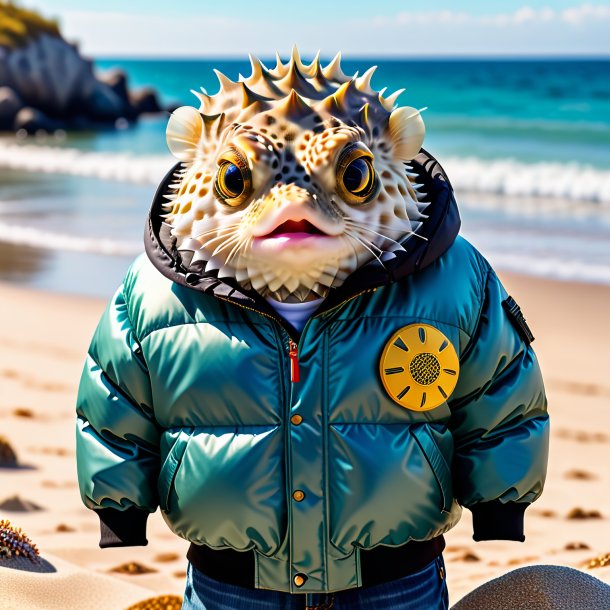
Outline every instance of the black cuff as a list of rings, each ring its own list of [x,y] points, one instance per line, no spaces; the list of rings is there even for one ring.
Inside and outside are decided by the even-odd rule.
[[[473,527],[474,533],[473,537],[474,541],[493,540],[510,540],[523,542],[525,538],[523,531],[524,527],[524,513],[529,503],[508,502],[503,504],[499,499],[467,507],[471,510],[473,517]]]
[[[131,507],[124,510],[120,510],[112,508],[104,508],[95,510],[100,520],[100,532],[101,536],[99,544],[100,548],[132,546],[145,546],[149,543],[146,538],[146,524],[149,512],[135,507]]]

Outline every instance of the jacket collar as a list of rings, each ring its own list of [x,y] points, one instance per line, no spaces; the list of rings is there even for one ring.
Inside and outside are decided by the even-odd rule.
[[[409,164],[418,175],[418,181],[431,203],[426,209],[427,217],[418,231],[419,237],[409,237],[404,251],[395,252],[395,258],[382,263],[376,259],[371,260],[351,274],[341,286],[331,290],[317,313],[329,310],[361,292],[397,281],[428,266],[449,248],[458,234],[461,222],[452,187],[443,169],[434,157],[422,149],[416,158]],[[181,164],[177,164],[166,175],[157,189],[151,206],[146,224],[144,239],[146,253],[153,264],[161,273],[176,283],[261,312],[279,320],[278,315],[265,300],[255,290],[245,290],[231,278],[217,278],[214,272],[198,274],[188,272],[182,263],[180,254],[176,247],[176,239],[171,237],[168,226],[162,223],[164,196],[169,190],[169,184],[174,181],[174,174]]]

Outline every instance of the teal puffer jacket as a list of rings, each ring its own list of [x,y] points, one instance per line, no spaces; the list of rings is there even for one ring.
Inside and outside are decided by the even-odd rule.
[[[360,552],[381,545],[393,547],[438,536],[457,524],[463,505],[474,512],[475,539],[498,538],[523,539],[523,511],[542,491],[547,461],[548,421],[543,384],[526,325],[487,262],[467,241],[452,234],[434,256],[403,273],[406,261],[398,261],[383,281],[370,272],[358,291],[351,290],[316,313],[299,336],[253,295],[240,295],[236,287],[203,278],[176,279],[181,267],[155,226],[153,206],[146,256],[138,257],[105,312],[92,341],[78,396],[77,462],[83,502],[99,513],[106,535],[105,545],[143,544],[146,516],[159,507],[172,531],[193,543],[217,549],[254,550],[256,587],[293,592],[333,591],[360,586]],[[454,202],[444,176],[434,175],[421,161],[421,176],[445,191],[445,212],[438,217],[432,233],[440,236]]]

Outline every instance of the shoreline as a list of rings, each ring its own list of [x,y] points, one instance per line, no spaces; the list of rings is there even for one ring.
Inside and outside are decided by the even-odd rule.
[[[129,266],[143,251],[141,241],[101,240],[94,237],[75,237],[65,234],[17,227],[3,223],[0,216],[0,229],[10,232],[19,229],[23,234],[14,235],[7,241],[0,240],[0,286],[6,285],[21,290],[44,291],[56,295],[109,299],[122,281]],[[559,250],[566,231],[541,233],[533,229],[519,229],[501,217],[481,221],[463,214],[463,228],[461,235],[481,252],[501,277],[519,276],[550,285],[559,284],[571,293],[574,287],[580,292],[588,292],[588,286],[610,289],[610,223],[607,230],[586,232],[584,226],[564,251]],[[489,229],[489,220],[503,229]],[[133,233],[138,232],[142,223],[137,223]]]
[[[40,506],[41,510],[11,511],[0,508],[0,519],[8,518],[25,532],[45,555],[76,565],[90,575],[102,574],[119,587],[128,583],[158,594],[183,594],[187,544],[168,529],[158,511],[149,518],[148,547],[98,549],[98,524],[95,515],[83,506],[78,493],[74,460],[74,407],[76,391],[89,342],[107,300],[102,298],[60,294],[0,282],[0,314],[4,322],[0,327],[0,430],[16,451],[24,468],[0,471],[3,480],[0,503],[14,495]],[[551,453],[545,493],[526,513],[526,541],[522,543],[499,541],[473,543],[470,513],[465,510],[461,522],[447,534],[445,557],[452,604],[482,583],[521,566],[542,563],[583,569],[590,559],[610,552],[610,473],[606,467],[610,444],[610,381],[608,377],[610,286],[564,282],[504,272],[498,273],[508,293],[517,300],[536,338],[533,345],[540,361],[548,395],[551,418]],[[133,575],[108,572],[126,562],[135,562],[155,572]],[[589,574],[610,583],[610,566],[588,570]]]

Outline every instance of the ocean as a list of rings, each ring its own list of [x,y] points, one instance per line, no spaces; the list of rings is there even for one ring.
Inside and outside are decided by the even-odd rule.
[[[462,215],[462,234],[477,246],[496,268],[558,279],[610,284],[610,60],[418,60],[353,58],[342,63],[347,74],[378,64],[372,83],[373,88],[406,89],[398,104],[429,108],[423,113],[427,131],[424,147],[439,160],[452,180]],[[142,119],[137,125],[123,130],[18,139],[10,134],[0,134],[0,280],[62,292],[109,297],[120,282],[129,263],[141,251],[144,222],[157,183],[174,162],[165,145],[166,116]],[[248,60],[99,60],[94,62],[100,71],[119,67],[128,74],[130,87],[153,86],[164,102],[198,105],[190,90],[202,86],[212,94],[219,88],[212,68],[217,68],[233,79],[250,71]]]

